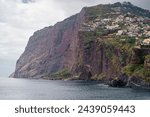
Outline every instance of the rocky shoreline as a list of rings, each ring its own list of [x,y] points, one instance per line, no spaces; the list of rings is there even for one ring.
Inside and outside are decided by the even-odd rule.
[[[130,78],[126,75],[124,74],[122,75],[118,78],[113,79],[103,80],[92,79],[91,77],[85,78],[83,80],[82,76],[83,77],[81,74],[82,77],[78,76],[74,76],[66,78],[61,77],[57,77],[56,79],[56,77],[50,78],[43,78],[41,79],[50,80],[57,80],[72,81],[86,81],[84,82],[89,81],[98,81],[102,83],[111,87],[124,88],[130,88],[139,89],[143,89],[150,90],[150,83],[146,82],[140,78],[132,77]]]
[[[107,82],[108,85],[112,87],[128,87],[136,89],[143,89],[150,90],[150,83],[146,82],[140,78],[135,78],[137,77],[128,78],[128,77],[125,79],[122,78],[118,79],[114,79],[112,80]]]

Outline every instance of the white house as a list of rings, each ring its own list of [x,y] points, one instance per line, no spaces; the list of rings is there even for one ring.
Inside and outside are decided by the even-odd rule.
[[[119,27],[119,25],[115,25],[111,26],[107,25],[106,28],[110,30],[118,29]]]
[[[150,38],[146,39],[144,39],[141,44],[142,45],[150,45]]]
[[[119,35],[123,35],[124,31],[122,30],[118,30],[118,33],[115,35],[121,36]]]

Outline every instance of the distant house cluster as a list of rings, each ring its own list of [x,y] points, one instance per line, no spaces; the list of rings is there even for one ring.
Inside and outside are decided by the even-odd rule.
[[[150,45],[149,41],[150,35],[150,19],[146,17],[137,16],[130,13],[125,14],[121,14],[120,9],[119,11],[119,7],[118,9],[114,9],[118,12],[111,12],[110,15],[114,15],[116,17],[107,18],[103,18],[99,16],[96,16],[98,17],[94,19],[96,20],[92,20],[88,22],[83,24],[80,30],[83,31],[94,31],[98,29],[99,28],[104,31],[113,33],[113,35],[118,36],[134,37],[135,38],[138,40],[144,39],[145,40],[140,42],[141,47]]]

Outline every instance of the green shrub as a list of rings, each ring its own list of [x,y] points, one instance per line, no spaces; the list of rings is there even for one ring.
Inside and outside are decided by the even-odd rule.
[[[62,69],[62,70],[55,73],[51,74],[51,77],[55,77],[58,78],[56,77],[64,78],[68,78],[72,76],[71,71],[66,68]]]
[[[126,43],[131,44],[135,44],[136,40],[135,37],[129,37],[127,38],[126,39]]]
[[[102,73],[98,75],[98,80],[102,80],[106,79],[106,75],[103,73]]]
[[[129,64],[123,68],[123,73],[128,74],[126,75],[131,76],[136,72],[137,72],[143,69],[143,67],[144,69],[143,64]]]
[[[123,73],[127,74],[129,76],[133,76],[137,77],[142,78],[145,80],[150,77],[150,70],[145,69],[143,64],[129,64],[123,68]]]
[[[126,61],[128,57],[127,53],[123,52],[122,54],[121,52],[121,55],[119,59],[120,59],[120,61],[121,65],[125,65],[126,63]]]
[[[150,55],[146,55],[145,58],[145,60],[150,59]]]
[[[106,57],[107,59],[111,59],[113,55],[113,53],[111,49],[112,48],[106,48],[105,51]]]
[[[80,32],[80,34],[79,35],[82,40],[82,41],[84,45],[84,49],[85,49],[89,50],[91,47],[91,43],[93,43],[95,39],[95,33],[93,32],[88,32],[84,31],[86,32]]]

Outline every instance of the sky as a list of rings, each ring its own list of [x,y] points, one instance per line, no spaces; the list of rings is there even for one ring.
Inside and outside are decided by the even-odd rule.
[[[61,21],[68,17],[77,13],[80,12],[81,9],[86,6],[91,6],[99,4],[114,3],[120,1],[118,2],[122,2],[125,0],[0,0],[0,77],[7,77],[14,71],[16,62],[17,60],[23,52],[26,46],[30,36],[36,31],[45,27],[52,25],[54,25],[56,22]],[[150,5],[150,0],[127,0],[129,1],[133,4],[141,7],[150,10],[149,3]]]

